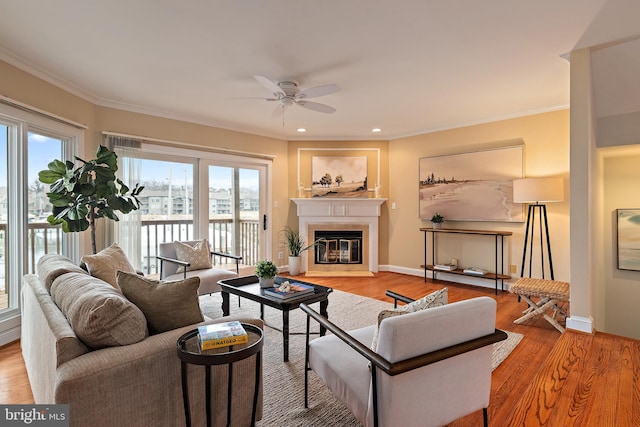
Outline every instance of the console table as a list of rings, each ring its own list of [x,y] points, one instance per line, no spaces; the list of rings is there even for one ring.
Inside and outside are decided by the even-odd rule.
[[[425,283],[427,278],[427,271],[432,271],[432,278],[435,279],[438,272],[444,273],[461,275],[483,279],[493,280],[495,283],[495,292],[498,293],[498,285],[499,281],[504,292],[504,279],[510,279],[510,276],[504,274],[504,238],[512,235],[512,232],[506,231],[477,230],[463,229],[451,229],[441,228],[437,229],[431,228],[419,228],[424,234],[424,264],[420,267],[424,269],[424,277]],[[450,270],[440,270],[435,268],[436,238],[436,234],[458,234],[482,236],[488,236],[493,237],[495,254],[494,259],[494,272],[488,272],[481,275],[477,274],[465,273],[462,269]],[[427,233],[431,233],[432,264],[427,264]],[[498,256],[498,249],[500,249],[500,256]],[[497,261],[500,260],[500,265]]]

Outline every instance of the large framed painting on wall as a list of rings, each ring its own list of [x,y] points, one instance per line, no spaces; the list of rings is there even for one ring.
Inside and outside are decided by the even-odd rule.
[[[346,156],[312,156],[312,197],[334,197],[357,198],[368,198],[367,185],[367,156],[352,157]]]
[[[524,152],[524,145],[458,154],[429,157],[419,159],[419,214],[421,219],[429,221],[436,212],[448,220],[520,222],[524,220],[524,205],[513,202],[513,179],[523,178]]]
[[[618,269],[623,270],[633,270],[640,271],[640,209],[617,209],[617,247]]]

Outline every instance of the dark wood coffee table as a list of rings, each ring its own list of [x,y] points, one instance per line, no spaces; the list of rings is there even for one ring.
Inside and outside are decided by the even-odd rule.
[[[276,277],[274,283],[279,284],[287,280],[291,282],[296,282],[311,285],[316,289],[314,293],[302,296],[289,300],[285,300],[269,296],[264,294],[264,290],[260,288],[257,276],[253,275],[223,280],[219,281],[223,300],[222,305],[223,315],[228,316],[230,313],[230,294],[249,299],[260,303],[260,317],[264,321],[264,305],[269,306],[282,311],[283,327],[282,325],[284,361],[288,361],[289,357],[289,312],[299,307],[300,303],[311,304],[320,301],[320,312],[323,317],[328,318],[328,296],[334,289],[292,278]],[[320,327],[320,336],[325,335],[327,329]]]

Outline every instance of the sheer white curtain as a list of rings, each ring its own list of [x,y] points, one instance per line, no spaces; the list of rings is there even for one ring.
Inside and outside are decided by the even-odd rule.
[[[144,263],[142,259],[141,233],[141,210],[136,210],[125,215],[121,213],[117,212],[119,221],[114,223],[114,240],[123,250],[134,267],[138,270],[143,271]],[[140,149],[141,145],[141,141],[124,137],[109,135],[105,135],[106,145],[116,152],[118,156],[118,170],[117,175],[129,188],[134,188],[136,183],[140,183],[141,169]]]

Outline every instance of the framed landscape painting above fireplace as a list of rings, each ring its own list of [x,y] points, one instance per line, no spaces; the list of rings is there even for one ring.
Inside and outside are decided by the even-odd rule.
[[[367,183],[367,156],[358,157],[354,156],[312,156],[312,197],[368,198]]]

